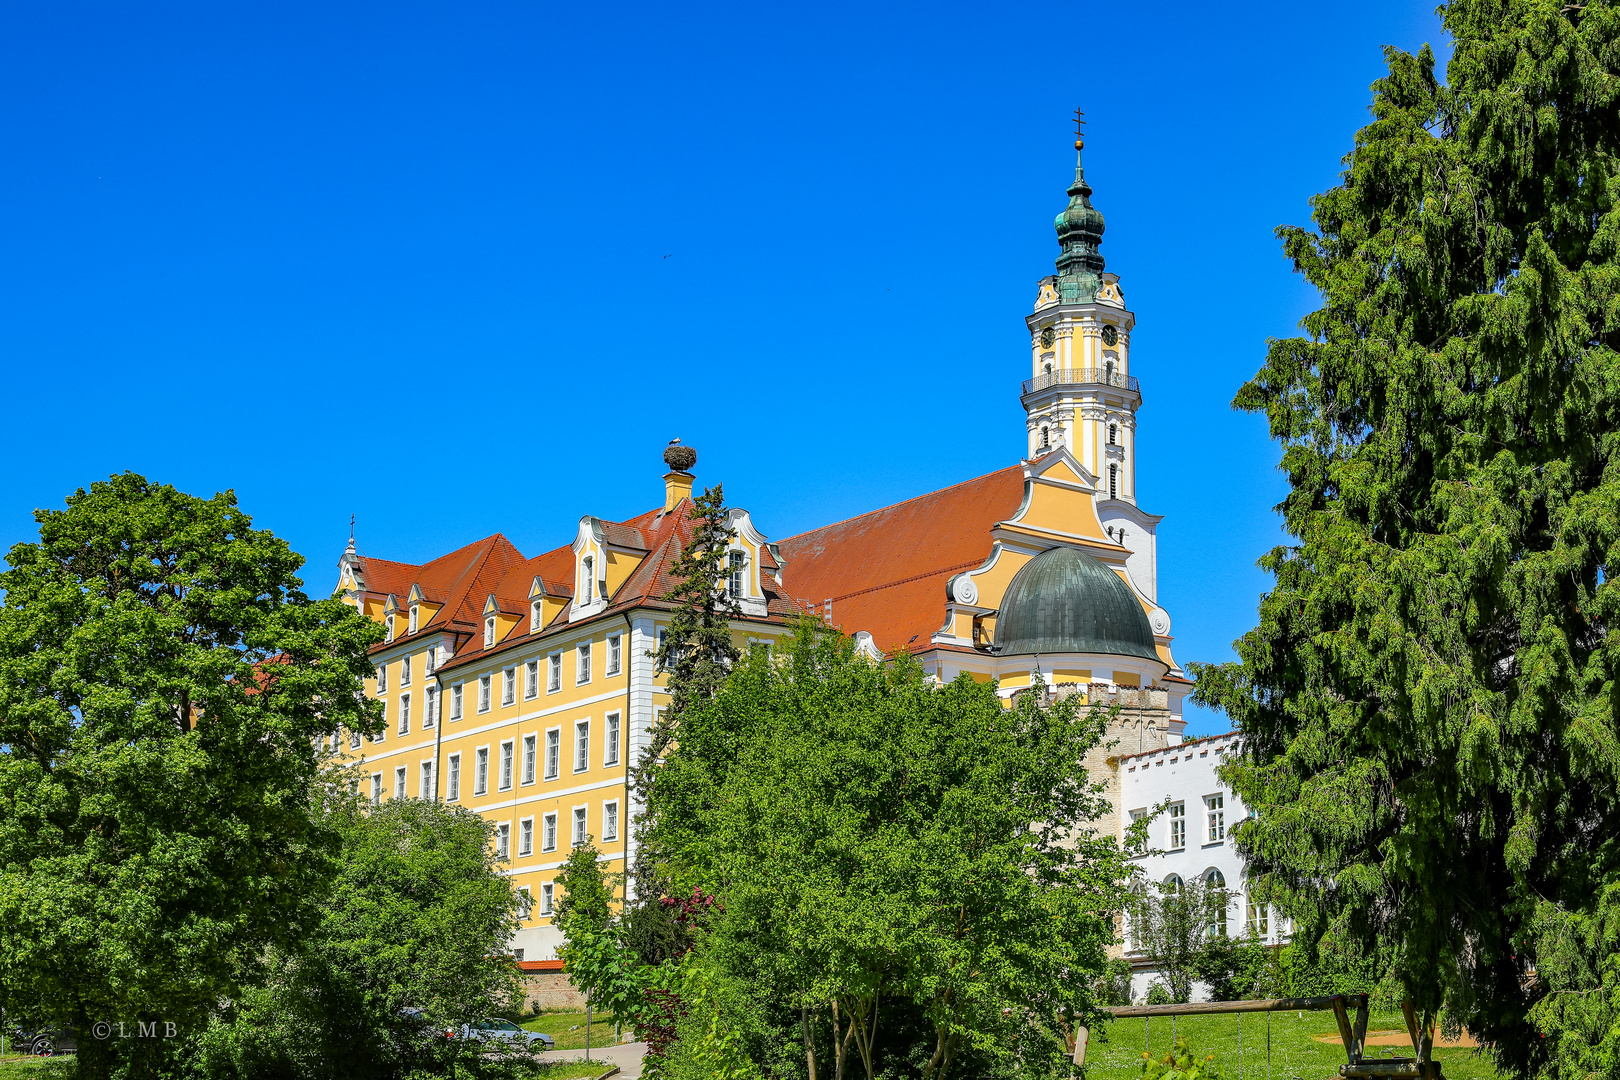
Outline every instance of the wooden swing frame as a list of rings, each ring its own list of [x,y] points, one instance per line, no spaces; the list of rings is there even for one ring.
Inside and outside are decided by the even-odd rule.
[[[1369,997],[1365,994],[1304,998],[1285,998],[1162,1005],[1104,1007],[1117,1019],[1137,1017],[1178,1016],[1285,1011],[1333,1011],[1347,1058],[1347,1063],[1339,1068],[1339,1076],[1347,1078],[1411,1078],[1415,1080],[1443,1080],[1440,1062],[1432,1059],[1433,1027],[1425,1026],[1421,1031],[1411,1000],[1403,1001],[1402,1008],[1415,1055],[1410,1058],[1366,1058],[1364,1054],[1369,1012]],[[1352,1005],[1355,1009],[1354,1019],[1349,1015]]]

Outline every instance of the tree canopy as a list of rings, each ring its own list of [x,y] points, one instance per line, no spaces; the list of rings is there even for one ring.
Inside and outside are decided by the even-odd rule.
[[[1298,337],[1272,341],[1263,368],[1236,396],[1238,407],[1266,414],[1290,485],[1280,509],[1291,540],[1260,561],[1276,580],[1232,665],[1196,666],[1198,700],[1227,710],[1245,736],[1232,781],[1259,817],[1236,832],[1239,849],[1298,921],[1300,936],[1387,958],[1390,973],[1431,1018],[1442,1005],[1517,1074],[1581,1065],[1616,1068],[1613,987],[1615,888],[1620,879],[1620,737],[1614,706],[1620,603],[1611,575],[1620,555],[1620,263],[1620,8],[1608,1],[1458,0],[1440,9],[1455,50],[1441,81],[1432,51],[1387,50],[1388,74],[1373,85],[1372,121],[1357,133],[1338,186],[1312,199],[1313,228],[1279,229],[1286,254],[1322,298]]]

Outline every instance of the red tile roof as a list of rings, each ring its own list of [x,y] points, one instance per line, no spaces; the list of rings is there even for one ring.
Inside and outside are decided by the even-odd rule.
[[[945,621],[946,583],[953,574],[982,564],[991,553],[991,527],[1015,514],[1023,501],[1023,467],[1012,467],[781,541],[780,546],[786,565],[783,575],[785,593],[821,609],[829,597],[833,601],[831,619],[847,632],[868,631],[885,654],[903,648],[915,652],[930,648],[929,639]]]
[[[448,629],[458,625],[465,629],[478,625],[485,601],[512,566],[522,564],[523,556],[504,536],[497,534],[474,542],[420,566],[360,556],[361,577],[368,593],[376,595],[394,594],[403,605],[413,584],[421,584],[425,593],[442,598],[442,605],[432,618],[418,627],[418,635],[426,631]],[[383,643],[373,647],[373,651],[389,648],[393,643]]]

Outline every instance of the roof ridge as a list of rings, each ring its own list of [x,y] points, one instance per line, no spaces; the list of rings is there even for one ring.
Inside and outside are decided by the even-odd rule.
[[[898,508],[917,501],[940,495],[958,488],[1004,473],[1023,468],[1020,464],[999,469],[940,488],[843,519],[825,524],[782,539],[778,544],[785,544],[796,539]]]

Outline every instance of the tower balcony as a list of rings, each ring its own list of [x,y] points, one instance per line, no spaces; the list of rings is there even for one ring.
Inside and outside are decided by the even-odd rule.
[[[1057,386],[1072,385],[1092,385],[1116,387],[1140,395],[1139,381],[1136,377],[1122,375],[1112,368],[1075,368],[1044,373],[1022,383],[1023,395]]]

